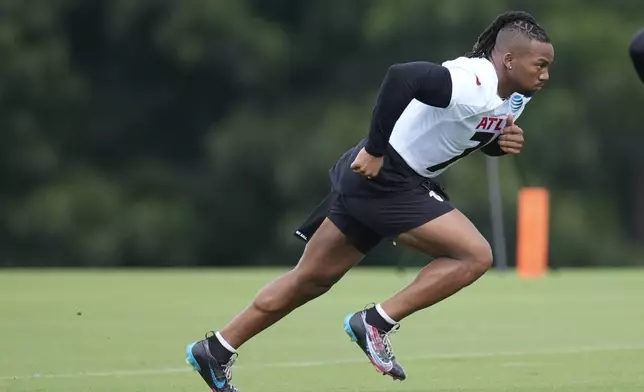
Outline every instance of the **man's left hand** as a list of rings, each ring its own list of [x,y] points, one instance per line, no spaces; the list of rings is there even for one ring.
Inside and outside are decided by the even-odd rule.
[[[513,114],[510,114],[507,119],[505,129],[504,127],[502,131],[498,142],[500,147],[503,152],[510,154],[519,154],[522,149],[524,140],[523,135],[523,130],[518,126],[514,124],[514,118]]]

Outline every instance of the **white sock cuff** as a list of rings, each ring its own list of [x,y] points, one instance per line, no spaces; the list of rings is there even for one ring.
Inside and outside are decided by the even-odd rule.
[[[236,353],[236,349],[231,346],[223,337],[218,330],[216,333],[216,336],[218,340],[222,345],[225,348],[232,353]]]
[[[396,325],[398,323],[397,322],[387,315],[385,311],[382,308],[380,304],[377,304],[376,306],[376,310],[385,321],[392,325]]]

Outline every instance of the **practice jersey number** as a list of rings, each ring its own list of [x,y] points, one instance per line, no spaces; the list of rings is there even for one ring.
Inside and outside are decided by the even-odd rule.
[[[427,168],[428,171],[433,172],[441,170],[462,158],[470,154],[490,142],[490,141],[495,135],[495,133],[489,132],[476,132],[470,140],[479,142],[476,146],[469,148],[465,149],[461,154],[450,159],[442,163],[431,166]]]

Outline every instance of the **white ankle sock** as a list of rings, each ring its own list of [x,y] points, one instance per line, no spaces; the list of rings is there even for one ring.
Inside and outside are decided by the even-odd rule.
[[[375,308],[376,308],[376,310],[384,320],[388,323],[392,325],[396,325],[398,323],[389,316],[386,313],[382,308],[380,304],[377,304]]]
[[[231,346],[223,337],[218,330],[216,333],[216,336],[218,340],[222,345],[225,348],[232,353],[236,353],[236,349]]]

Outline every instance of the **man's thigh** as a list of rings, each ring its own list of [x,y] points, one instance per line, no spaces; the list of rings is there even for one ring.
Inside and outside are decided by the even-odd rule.
[[[296,267],[296,270],[308,277],[327,280],[332,283],[338,280],[349,270],[355,265],[360,262],[364,255],[352,242],[331,220],[327,218],[322,223],[308,242],[300,259]]]
[[[419,227],[448,213],[455,209],[450,203],[439,195],[422,187],[381,197],[365,198],[345,197],[341,198],[347,210],[353,217],[371,230],[379,234],[384,238],[395,239],[402,234]]]
[[[328,218],[346,237],[347,242],[363,254],[367,254],[381,242],[383,236],[358,219],[348,210],[344,201],[344,197],[339,195],[328,212]]]
[[[487,241],[470,220],[462,213],[456,209],[453,210],[432,220],[427,222],[420,226],[400,234],[396,239],[406,246],[429,255],[437,257],[466,258],[489,252],[489,245]]]

